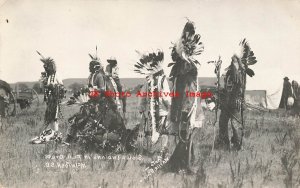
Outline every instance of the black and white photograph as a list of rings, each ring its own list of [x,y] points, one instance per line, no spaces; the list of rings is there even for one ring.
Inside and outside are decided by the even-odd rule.
[[[300,188],[300,84],[300,57],[300,0],[185,0],[0,0],[0,188],[167,188]]]

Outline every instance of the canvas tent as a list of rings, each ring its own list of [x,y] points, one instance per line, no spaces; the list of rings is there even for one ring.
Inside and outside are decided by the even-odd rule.
[[[272,92],[268,93],[267,98],[268,108],[271,109],[277,109],[279,106],[280,101],[282,92],[282,88],[283,89],[281,85],[277,87],[279,88],[278,89],[274,91],[270,91]]]
[[[245,99],[246,103],[250,103],[249,104],[261,107],[268,108],[267,98],[267,94],[266,90],[246,90],[245,95]]]
[[[246,90],[245,95],[245,101],[250,104],[256,106],[266,108],[268,108],[267,94],[266,90]],[[217,79],[213,77],[200,77],[199,80],[199,84],[202,91],[205,90],[209,90],[213,92],[216,90],[216,85]],[[224,81],[221,77],[220,83],[221,87],[224,87]]]
[[[245,99],[247,103],[257,106],[270,109],[276,109],[278,108],[281,97],[282,91],[282,85],[281,83],[277,86],[277,90],[266,90],[246,90],[245,95]],[[199,83],[201,90],[208,90],[212,91],[212,92],[216,90],[216,86],[217,78],[215,77],[199,77],[198,83]],[[224,87],[224,80],[225,79],[221,78],[220,83],[221,87]]]

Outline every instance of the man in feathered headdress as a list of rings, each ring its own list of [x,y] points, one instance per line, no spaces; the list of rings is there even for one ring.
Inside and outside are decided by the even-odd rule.
[[[104,71],[103,67],[100,62],[100,60],[97,56],[93,56],[89,54],[92,59],[92,60],[89,65],[90,73],[88,79],[89,95],[90,99],[95,99],[95,95],[94,94],[97,96],[104,97],[108,100],[111,106],[110,107],[116,110],[119,106],[119,98],[111,96],[107,96],[106,97],[105,92],[109,90],[114,92],[115,88],[112,82],[106,75]],[[104,108],[104,107],[100,105],[99,108]]]
[[[100,105],[101,97],[102,97],[104,92],[105,92],[105,74],[99,58],[98,59],[97,54],[93,56],[93,55],[89,54],[91,60],[89,64],[89,71],[90,73],[88,77],[87,84],[87,88],[83,88],[79,92],[75,93],[73,97],[75,101],[78,100],[83,103],[87,102],[91,105],[89,105],[90,109],[93,113],[97,113],[99,111],[100,107],[104,108],[104,106]],[[81,109],[80,113],[79,111],[80,116],[77,116],[83,119],[79,122],[83,122],[84,123],[73,124],[69,126],[67,132],[67,136],[64,142],[64,143],[68,145],[75,139],[77,131],[84,128],[85,119],[86,120],[90,119],[89,118],[85,111],[86,110]],[[85,114],[86,117],[85,117],[81,114]],[[76,113],[75,116],[77,115]]]
[[[44,119],[46,128],[49,124],[53,124],[54,130],[50,129],[43,131],[41,135],[31,140],[32,143],[35,144],[43,143],[47,141],[52,140],[61,141],[61,134],[62,133],[58,132],[59,126],[58,119],[61,114],[61,107],[60,102],[61,104],[61,99],[65,97],[65,93],[66,91],[64,88],[62,80],[59,77],[57,73],[56,66],[56,65],[53,59],[49,57],[47,58],[43,57],[38,51],[38,54],[42,57],[41,60],[42,61],[44,65],[43,66],[46,72],[42,72],[42,78],[44,86],[44,99],[46,102],[47,106],[45,114],[45,119]]]
[[[159,51],[156,53],[151,53],[142,55],[139,61],[135,65],[135,72],[139,73],[147,77],[145,83],[137,95],[138,95],[139,99],[139,112],[141,113],[143,121],[141,126],[144,130],[145,134],[151,135],[152,144],[155,144],[158,140],[159,136],[161,135],[162,146],[161,150],[162,154],[164,153],[167,148],[168,138],[168,132],[166,126],[167,117],[171,101],[171,97],[168,95],[159,96],[159,92],[163,92],[169,95],[170,91],[167,78],[162,67],[164,56],[163,51]]]
[[[89,64],[89,68],[90,74],[88,78],[88,88],[82,90],[80,94],[76,94],[80,96],[73,96],[76,98],[82,98],[80,102],[84,102],[84,104],[80,110],[80,112],[76,114],[68,120],[72,123],[68,129],[67,137],[65,140],[65,144],[68,145],[73,142],[76,137],[77,132],[84,129],[87,123],[91,121],[92,124],[96,122],[100,124],[109,132],[113,134],[116,133],[119,137],[119,133],[126,129],[125,125],[122,118],[117,109],[117,103],[114,97],[106,96],[105,92],[108,90],[114,90],[113,86],[110,79],[106,76],[102,66],[100,60],[97,55],[93,56],[90,53],[89,55],[92,59]],[[104,137],[103,135],[103,139],[109,139]]]
[[[93,56],[89,54],[92,60],[91,61],[89,64],[89,68],[90,74],[88,78],[88,87],[90,88],[94,88],[100,91],[105,91],[104,76],[103,67],[100,62],[99,58],[97,56]]]
[[[195,33],[195,28],[193,22],[188,21],[185,26],[182,33],[181,37],[178,41],[173,47],[171,56],[174,63],[170,63],[169,66],[173,66],[170,73],[170,80],[173,82],[175,91],[180,92],[180,97],[172,99],[171,117],[171,121],[175,126],[176,132],[177,134],[179,121],[178,117],[185,122],[190,121],[192,127],[200,127],[203,125],[199,125],[202,123],[201,118],[196,120],[195,118],[196,108],[199,102],[197,98],[190,97],[186,97],[185,92],[188,91],[195,92],[200,90],[197,77],[198,75],[198,70],[197,65],[201,64],[193,57],[201,54],[204,49],[203,45],[200,41],[201,36]]]
[[[246,77],[248,74],[250,77],[254,76],[254,71],[248,67],[254,64],[257,62],[256,58],[247,41],[243,39],[240,44],[242,51],[240,56],[234,55],[233,54],[230,66],[226,69],[226,73],[224,79],[225,86],[220,93],[220,107],[221,111],[219,123],[219,133],[215,145],[217,149],[223,149],[227,150],[231,149],[236,150],[240,150],[242,145],[243,134],[244,124],[244,114],[245,103]],[[230,122],[232,130],[232,136],[229,141],[229,130],[228,123]]]
[[[173,91],[179,93],[179,97],[173,98],[172,99],[169,124],[170,124],[170,130],[175,134],[179,136],[179,141],[170,159],[169,163],[172,170],[176,171],[181,169],[190,170],[191,164],[191,159],[193,155],[192,142],[193,132],[194,128],[198,128],[202,126],[204,117],[200,102],[200,97],[187,97],[185,94],[186,91],[193,92],[199,92],[200,90],[198,82],[198,74],[197,65],[201,64],[193,57],[201,54],[204,49],[202,42],[200,40],[201,36],[195,32],[195,27],[193,22],[189,21],[185,24],[181,37],[173,47],[171,56],[173,61],[174,62],[168,65],[173,67],[170,73],[170,79],[173,83]]]

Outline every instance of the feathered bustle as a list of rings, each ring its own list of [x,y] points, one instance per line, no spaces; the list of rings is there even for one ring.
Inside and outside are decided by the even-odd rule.
[[[46,58],[38,51],[36,51],[38,54],[39,55],[42,57],[40,60],[41,61],[45,64],[51,64],[49,63],[54,64],[55,64],[54,60],[50,57]]]

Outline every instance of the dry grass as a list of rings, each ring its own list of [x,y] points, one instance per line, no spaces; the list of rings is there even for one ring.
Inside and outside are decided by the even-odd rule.
[[[114,187],[124,188],[129,187],[178,187],[182,188],[191,187],[216,187],[220,188],[227,187],[300,187],[300,164],[299,160],[300,134],[299,119],[294,119],[281,112],[260,113],[254,112],[247,112],[243,151],[237,152],[214,151],[210,153],[213,140],[213,128],[208,122],[213,122],[214,114],[206,111],[207,124],[201,129],[197,131],[195,138],[195,153],[196,157],[194,167],[196,174],[188,175],[182,172],[178,173],[167,173],[159,170],[143,181],[145,173],[144,171],[151,160],[150,156],[137,156],[133,161],[133,154],[121,154],[114,159],[100,159],[103,154],[87,153],[82,153],[76,146],[69,148],[51,143],[44,145],[31,145],[27,142],[34,136],[38,135],[42,129],[43,115],[46,106],[41,105],[36,113],[32,114],[29,110],[20,114],[16,117],[2,120],[2,124],[0,128],[0,140],[1,144],[0,155],[0,187],[79,187]],[[133,97],[128,100],[128,122],[127,127],[131,128],[138,123],[137,99]],[[63,109],[65,119],[78,111],[78,107],[68,107]],[[61,123],[63,133],[65,133],[68,124],[64,119]],[[62,160],[67,156],[72,158]]]

